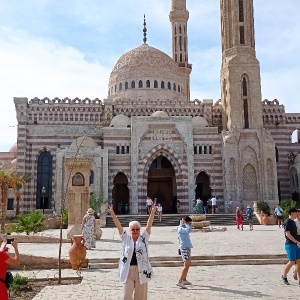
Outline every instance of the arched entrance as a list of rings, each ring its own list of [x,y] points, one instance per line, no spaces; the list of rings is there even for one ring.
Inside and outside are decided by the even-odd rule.
[[[196,180],[196,184],[195,195],[196,199],[199,198],[205,203],[207,203],[207,200],[211,197],[210,178],[208,174],[204,172],[200,172],[197,177]]]
[[[113,183],[112,197],[112,201],[114,208],[115,212],[118,214],[128,214],[129,212],[129,195],[128,184],[128,180],[125,174],[121,172],[119,172],[115,177]]]
[[[176,204],[177,198],[176,193],[177,189],[176,185],[175,172],[174,168],[171,162],[167,158],[161,155],[154,159],[149,168],[148,175],[147,194],[152,200],[157,197],[157,203],[161,203],[164,213],[176,213]]]

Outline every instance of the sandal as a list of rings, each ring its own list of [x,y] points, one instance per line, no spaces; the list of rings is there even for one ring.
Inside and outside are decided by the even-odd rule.
[[[293,278],[296,280],[298,280],[298,277],[296,272],[294,270],[293,273]]]

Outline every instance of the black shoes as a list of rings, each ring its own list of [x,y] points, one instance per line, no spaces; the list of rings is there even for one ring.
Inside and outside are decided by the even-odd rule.
[[[290,284],[287,279],[287,278],[282,275],[281,278],[281,279],[285,285],[290,285]],[[300,284],[300,283],[299,282],[299,284]]]

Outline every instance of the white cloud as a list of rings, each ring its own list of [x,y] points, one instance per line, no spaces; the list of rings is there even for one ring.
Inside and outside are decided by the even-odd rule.
[[[0,151],[8,150],[9,147],[16,142],[16,128],[9,127],[17,124],[14,108],[13,97],[27,97],[30,99],[35,97],[42,98],[47,97],[52,98],[57,97],[62,98],[66,97],[73,98],[77,97],[82,98],[104,98],[107,94],[107,87],[110,70],[100,65],[97,61],[89,62],[85,59],[84,55],[75,49],[57,42],[57,41],[34,37],[23,31],[15,31],[9,28],[0,28],[0,66],[1,64],[0,79],[1,84],[0,93],[0,109],[1,113],[0,124],[1,132],[0,147]]]

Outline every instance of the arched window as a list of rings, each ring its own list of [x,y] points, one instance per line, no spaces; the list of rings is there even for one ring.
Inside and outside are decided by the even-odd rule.
[[[292,133],[291,138],[291,142],[294,143],[300,143],[300,131],[297,129]]]
[[[78,172],[73,176],[72,181],[72,185],[75,186],[84,186],[84,176],[80,173]]]
[[[158,83],[156,79],[154,82],[154,88],[158,88]]]
[[[161,81],[161,88],[164,89],[165,88],[165,84],[164,81]]]
[[[118,146],[116,146],[116,154],[120,154],[120,147]]]
[[[134,89],[135,87],[135,83],[134,79],[131,83],[131,88]]]
[[[244,113],[244,128],[247,129],[249,128],[249,115],[248,94],[248,90],[247,81],[245,77],[243,77],[242,80],[242,97]]]
[[[245,0],[239,0],[239,22],[244,22],[244,10],[243,1]]]
[[[121,146],[121,154],[125,154],[125,146]]]
[[[89,185],[94,184],[94,172],[92,169],[90,172]]]
[[[129,89],[128,88],[128,82],[125,82],[125,90]]]
[[[277,147],[275,147],[276,163],[277,162],[279,162],[279,152]]]
[[[140,79],[139,84],[139,88],[143,88],[143,83]]]
[[[119,86],[119,91],[123,90],[122,89],[122,83],[120,83]]]
[[[168,89],[171,90],[171,84],[172,83],[168,82]]]
[[[173,90],[176,91],[176,84],[174,82],[173,86]]]
[[[149,88],[150,88],[150,81],[148,79],[146,82],[146,87]]]
[[[47,151],[43,151],[39,156],[38,158],[37,165],[37,179],[36,202],[36,208],[39,209],[50,209],[51,207],[52,195],[52,178],[53,168],[52,163],[53,159],[51,154]]]
[[[194,154],[197,154],[197,148],[199,147],[195,146],[194,147]]]

